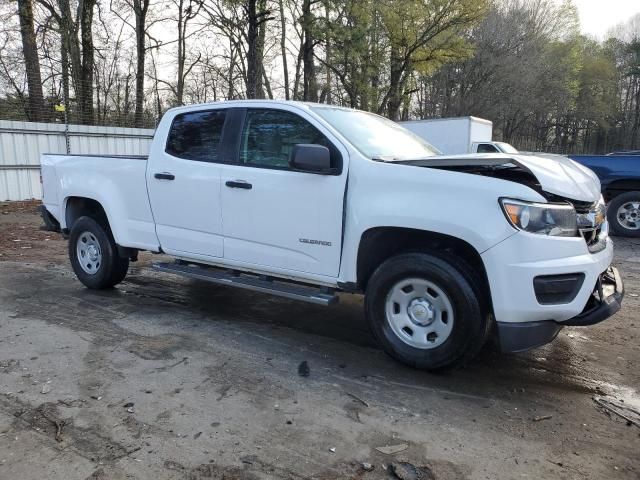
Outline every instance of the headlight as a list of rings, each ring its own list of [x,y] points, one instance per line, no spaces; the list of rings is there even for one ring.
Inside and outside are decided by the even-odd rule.
[[[553,236],[557,236],[572,237],[577,235],[577,218],[575,209],[571,205],[565,204],[556,204],[532,203],[509,199],[501,199],[500,202],[505,213],[511,224],[518,229],[528,232]]]
[[[595,224],[597,225],[601,225],[607,222],[606,217],[606,205],[603,196],[601,195],[596,208]]]

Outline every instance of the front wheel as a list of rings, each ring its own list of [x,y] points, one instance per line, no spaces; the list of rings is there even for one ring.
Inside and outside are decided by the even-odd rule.
[[[482,290],[476,285],[478,276],[466,263],[444,253],[407,253],[390,258],[377,268],[368,283],[365,301],[367,319],[374,334],[388,354],[406,364],[420,369],[435,370],[459,364],[469,359],[479,351],[486,339],[488,317],[482,306],[485,302],[479,296]]]
[[[609,203],[607,209],[607,217],[611,231],[616,235],[630,237],[640,237],[640,191],[631,191],[615,196]]]
[[[69,238],[69,255],[72,267],[79,280],[87,287],[91,289],[103,289],[110,288],[119,283],[124,279],[128,270],[129,258],[122,258],[118,253],[116,244],[109,229],[104,227],[91,217],[80,217],[73,225]]]

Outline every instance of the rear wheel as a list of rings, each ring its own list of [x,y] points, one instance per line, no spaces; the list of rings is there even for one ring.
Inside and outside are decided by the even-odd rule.
[[[607,209],[607,217],[612,233],[619,236],[634,237],[640,237],[640,191],[631,191],[615,196],[609,203]]]
[[[103,289],[110,288],[119,283],[125,278],[129,264],[129,259],[120,257],[114,240],[110,230],[92,218],[84,216],[78,219],[74,224],[71,230],[69,240],[69,255],[73,270],[80,281],[87,287],[93,289]]]
[[[365,301],[367,319],[374,334],[388,354],[406,364],[418,368],[434,370],[462,363],[474,356],[484,344],[488,330],[488,317],[484,307],[485,303],[480,297],[482,289],[475,283],[478,277],[475,271],[465,263],[447,254],[439,253],[407,253],[390,258],[377,268],[368,283]]]

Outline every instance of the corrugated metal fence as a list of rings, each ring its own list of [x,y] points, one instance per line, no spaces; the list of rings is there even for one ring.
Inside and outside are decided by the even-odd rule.
[[[57,124],[11,121],[0,121],[0,200],[15,200],[40,199],[42,195],[39,177],[39,158],[41,153],[66,153],[65,128],[64,124]],[[154,130],[146,129],[76,125],[69,125],[70,153],[79,154],[147,155]]]

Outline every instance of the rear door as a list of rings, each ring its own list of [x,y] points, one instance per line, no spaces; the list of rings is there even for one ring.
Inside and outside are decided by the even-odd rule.
[[[212,108],[176,114],[170,127],[166,144],[153,147],[147,172],[147,185],[158,238],[164,252],[175,255],[194,254],[205,257],[223,257],[222,218],[220,195],[220,163],[223,159],[223,137],[227,110]]]
[[[284,105],[279,108],[254,108],[242,109],[244,120],[239,124],[237,165],[223,164],[221,178],[225,259],[256,267],[334,277],[338,275],[341,250],[343,217],[348,155],[346,150],[314,117],[303,111],[288,110]],[[289,157],[295,144],[322,144],[330,149],[333,166],[338,169],[338,175],[323,175],[294,171],[289,168]]]

